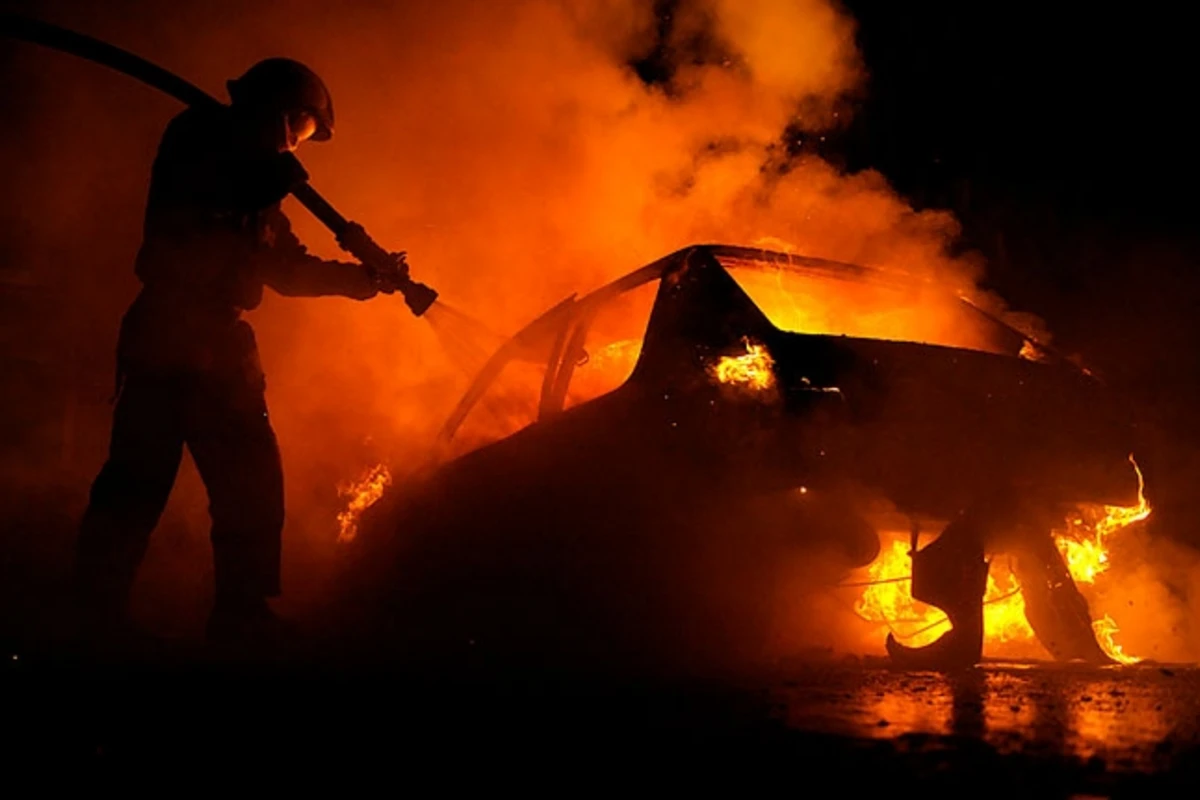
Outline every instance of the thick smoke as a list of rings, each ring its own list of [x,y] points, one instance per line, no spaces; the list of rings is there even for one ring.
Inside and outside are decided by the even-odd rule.
[[[309,63],[328,81],[335,99],[338,132],[330,144],[307,146],[300,152],[317,188],[388,247],[407,250],[415,276],[499,333],[509,333],[569,293],[587,290],[687,244],[780,242],[800,253],[886,268],[927,279],[942,289],[975,295],[982,265],[952,252],[959,227],[947,213],[914,211],[877,172],[843,174],[801,145],[846,123],[867,76],[855,45],[853,20],[829,0],[630,0],[397,3],[359,2],[160,3],[131,0],[94,6],[65,2],[25,3],[24,11],[116,43],[180,73],[223,98],[223,83],[263,56],[287,55]],[[399,465],[418,459],[464,385],[463,373],[425,322],[413,319],[400,301],[296,300],[271,297],[253,314],[269,378],[269,396],[288,474],[287,597],[293,603],[320,602],[319,583],[334,552],[337,483],[382,459]],[[177,106],[126,79],[53,53],[14,48],[9,66],[25,78],[3,164],[24,199],[18,222],[4,225],[6,237],[21,228],[24,263],[35,263],[42,284],[62,286],[73,338],[88,340],[94,359],[107,359],[121,310],[136,290],[130,271],[156,138]],[[200,568],[176,554],[205,558],[203,504],[195,476],[188,474],[174,502],[170,519],[185,532],[153,551],[148,582],[180,569],[193,577]],[[339,254],[329,235],[297,205],[286,207],[312,250],[330,257]],[[105,419],[98,410],[96,429],[74,464],[78,484],[100,465]],[[974,345],[972,330],[939,330],[929,338]],[[102,410],[104,387],[85,389],[86,401]]]

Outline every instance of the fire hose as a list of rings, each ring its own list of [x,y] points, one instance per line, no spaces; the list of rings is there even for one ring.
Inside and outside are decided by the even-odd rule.
[[[97,39],[43,22],[9,14],[0,14],[0,35],[58,50],[113,69],[161,91],[189,106],[221,105],[220,101],[182,78],[140,57]],[[414,281],[400,267],[397,258],[360,230],[358,235],[346,236],[357,226],[342,215],[306,181],[291,191],[292,195],[335,235],[342,247],[381,279],[384,293],[400,292],[414,315],[422,316],[437,299],[437,292],[428,286]],[[294,155],[286,153],[285,158],[295,159]]]

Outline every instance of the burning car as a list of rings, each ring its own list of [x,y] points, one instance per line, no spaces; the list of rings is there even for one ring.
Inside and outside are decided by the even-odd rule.
[[[1133,453],[1135,431],[1124,409],[1095,376],[965,299],[876,270],[766,250],[714,245],[688,247],[547,311],[501,346],[484,365],[441,430],[439,462],[419,477],[387,487],[376,471],[366,500],[357,499],[351,602],[374,635],[407,653],[517,659],[522,663],[680,665],[744,663],[759,657],[776,621],[785,562],[812,587],[836,586],[850,571],[878,563],[881,542],[868,510],[881,500],[911,528],[912,574],[879,579],[911,586],[911,596],[942,609],[949,632],[925,648],[906,647],[889,635],[888,650],[900,665],[941,667],[975,663],[981,655],[990,556],[1011,555],[1025,619],[1055,659],[1111,663],[1051,528],[1081,506],[1146,512]],[[769,314],[752,298],[756,286],[804,280],[869,297],[856,321],[865,329],[907,296],[914,335],[894,337],[834,333],[838,320],[803,320],[804,292],[774,292],[792,305]],[[525,365],[541,373],[535,408],[503,434],[471,438],[471,427],[505,373]],[[644,325],[626,306],[640,290],[650,313]],[[919,550],[920,535],[938,531],[933,543]]]

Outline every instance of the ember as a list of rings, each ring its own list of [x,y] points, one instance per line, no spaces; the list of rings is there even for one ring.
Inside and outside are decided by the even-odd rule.
[[[712,368],[711,372],[718,382],[726,384],[740,385],[756,391],[766,391],[774,386],[773,360],[763,344],[744,339],[745,354],[734,356],[722,356]]]
[[[339,533],[338,542],[351,542],[357,537],[358,523],[364,511],[379,500],[387,486],[391,484],[391,474],[385,465],[379,464],[367,471],[358,481],[345,484],[339,488],[339,496],[350,498],[346,508],[338,514]]]

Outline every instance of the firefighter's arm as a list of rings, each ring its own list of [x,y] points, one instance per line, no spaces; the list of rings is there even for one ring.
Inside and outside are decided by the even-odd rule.
[[[341,296],[362,300],[369,299],[378,293],[377,283],[367,268],[360,264],[324,260],[309,253],[292,230],[287,218],[279,209],[268,212],[266,223],[267,241],[263,246],[258,263],[263,282],[282,295],[305,297],[328,296]]]

